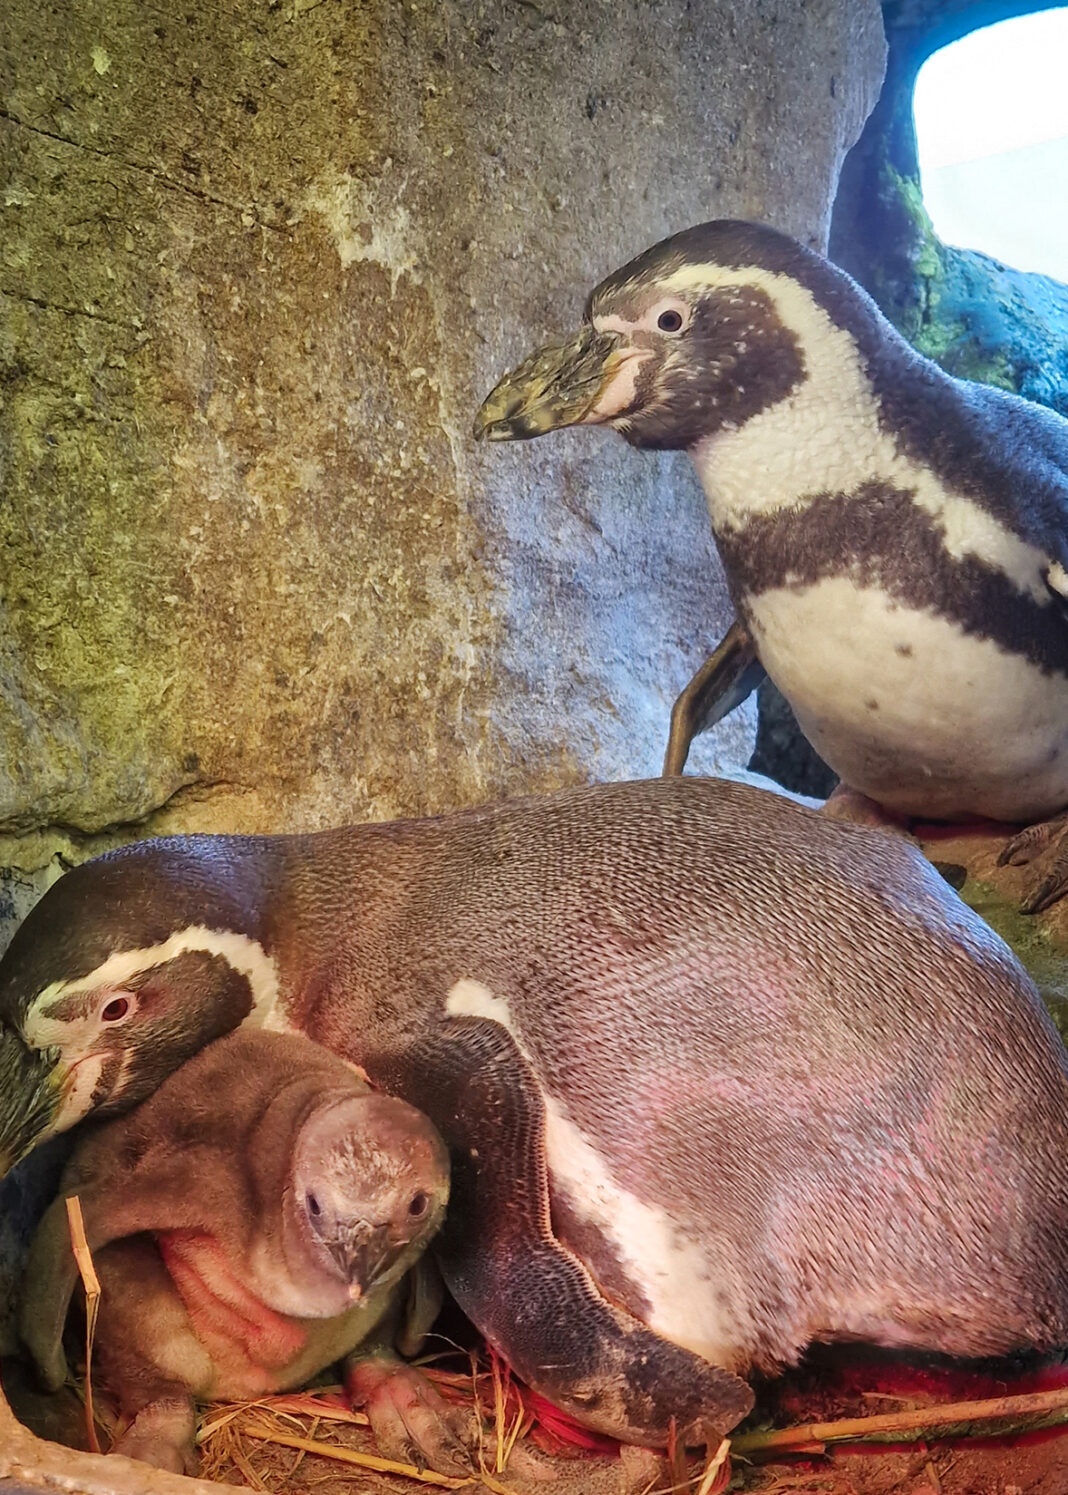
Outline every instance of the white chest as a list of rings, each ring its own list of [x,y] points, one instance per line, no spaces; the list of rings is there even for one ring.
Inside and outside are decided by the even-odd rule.
[[[951,620],[952,608],[940,604],[946,566],[931,566],[921,585],[903,588],[909,603],[879,588],[880,557],[856,551],[863,524],[842,535],[840,565],[834,551],[834,503],[860,502],[865,491],[886,490],[903,509],[902,533],[882,531],[878,542],[899,570],[914,565],[908,545],[909,508],[950,568],[977,563],[1001,574],[1010,590],[1033,605],[1049,607],[1050,558],[908,455],[885,425],[856,344],[798,284],[771,278],[768,284],[779,314],[805,349],[806,378],[789,397],[734,429],[718,433],[692,450],[717,534],[739,555],[779,517],[789,521],[791,541],[772,580],[743,588],[762,663],[791,703],[810,741],[847,783],[900,812],[946,818],[970,813],[1021,821],[1059,809],[1068,795],[1068,683]],[[808,516],[821,525],[819,567],[806,554]]]
[[[844,781],[894,810],[945,819],[978,814],[1011,821],[1038,818],[1060,809],[1068,798],[1068,680],[1041,672],[989,640],[972,636],[946,618],[897,604],[880,589],[859,589],[847,578],[829,578],[806,588],[778,588],[753,601],[751,619],[760,655],[770,675],[790,701],[807,736]]]

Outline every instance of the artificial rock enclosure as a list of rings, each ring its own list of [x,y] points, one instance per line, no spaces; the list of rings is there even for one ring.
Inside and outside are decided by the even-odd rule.
[[[837,172],[877,94],[885,48],[876,4],[488,4],[24,5],[17,0],[4,19],[4,654],[0,818],[15,879],[109,828],[278,827],[421,812],[581,779],[656,772],[667,706],[728,614],[699,492],[683,461],[637,460],[617,442],[485,455],[469,439],[471,415],[496,372],[534,336],[579,309],[586,288],[606,270],[673,227],[716,214],[764,218],[817,244],[825,241]],[[744,727],[732,723],[722,762],[747,756]]]
[[[887,49],[877,0],[226,0],[226,4],[9,0],[0,19],[2,207],[0,362],[0,876],[0,945],[48,882],[69,865],[124,839],[179,830],[286,830],[444,810],[490,798],[658,772],[671,701],[731,620],[700,491],[685,457],[638,455],[613,437],[563,434],[528,449],[477,449],[469,431],[474,410],[498,374],[544,334],[573,321],[591,284],[656,238],[709,217],[758,218],[825,249],[839,171],[878,97]],[[170,1489],[174,1480],[28,1443],[0,1405],[0,1485],[97,1490]],[[0,1344],[10,1345],[10,1316],[29,1185],[0,1190]],[[697,745],[692,771],[745,766],[756,729],[751,705]]]

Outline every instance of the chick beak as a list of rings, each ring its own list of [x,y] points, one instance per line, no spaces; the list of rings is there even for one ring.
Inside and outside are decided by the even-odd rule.
[[[627,355],[621,351],[621,334],[597,332],[591,324],[585,322],[574,335],[540,348],[500,381],[480,408],[474,423],[474,438],[495,441],[533,438],[552,430],[596,418],[594,409]]]
[[[38,1051],[28,1048],[13,1031],[0,1030],[0,1179],[54,1130],[63,1095],[63,1076],[59,1066],[59,1051],[55,1049]]]
[[[395,1247],[390,1238],[389,1225],[372,1226],[366,1222],[357,1222],[341,1239],[331,1243],[330,1249],[335,1261],[348,1280],[350,1301],[356,1302],[365,1295],[386,1272],[396,1259],[403,1247]]]

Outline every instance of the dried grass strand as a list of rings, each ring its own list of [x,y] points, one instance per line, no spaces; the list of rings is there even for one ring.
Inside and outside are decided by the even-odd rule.
[[[500,1359],[495,1352],[491,1352],[491,1366],[494,1395],[495,1466],[493,1471],[499,1475],[504,1469],[504,1455],[506,1431],[505,1406],[506,1394]]]
[[[731,1444],[729,1438],[724,1438],[708,1463],[696,1491],[696,1495],[711,1495],[724,1488],[730,1476],[729,1456]]]
[[[86,1318],[84,1404],[87,1437],[91,1452],[99,1454],[101,1450],[96,1431],[92,1377],[92,1357],[101,1291],[100,1285],[87,1240],[79,1196],[71,1195],[65,1201],[71,1245],[84,1289],[86,1302]]]
[[[828,1444],[857,1441],[910,1442],[937,1436],[946,1437],[946,1429],[978,1423],[1038,1418],[1045,1427],[1068,1421],[1068,1386],[1049,1391],[912,1409],[869,1417],[800,1425],[790,1428],[742,1434],[732,1440],[732,1452],[739,1457],[769,1457],[776,1454],[820,1451]]]
[[[241,1446],[240,1437],[235,1437],[232,1446],[229,1451],[229,1456],[245,1478],[251,1487],[259,1491],[266,1491],[267,1487],[253,1466]]]
[[[364,1453],[345,1447],[307,1438],[250,1423],[241,1429],[246,1437],[280,1445],[378,1472],[398,1475],[446,1489],[468,1488],[476,1482],[474,1476],[460,1478],[446,1475]]]

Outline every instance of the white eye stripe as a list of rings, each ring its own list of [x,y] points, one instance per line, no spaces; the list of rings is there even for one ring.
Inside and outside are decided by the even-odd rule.
[[[628,338],[637,332],[655,332],[661,335],[677,335],[686,330],[692,320],[693,308],[690,302],[680,297],[668,294],[658,296],[656,300],[648,305],[637,318],[628,318],[616,313],[598,314],[593,317],[593,326],[597,332],[614,332]],[[660,318],[666,313],[677,313],[680,321],[678,328],[663,328],[659,326]]]
[[[598,314],[593,317],[593,326],[597,332],[615,332],[627,337],[640,328],[641,322],[628,319],[616,314]]]
[[[269,1024],[279,996],[278,967],[259,942],[234,931],[214,931],[204,926],[191,926],[172,935],[157,946],[117,952],[85,976],[69,982],[57,981],[42,990],[30,1005],[23,1027],[23,1037],[33,1048],[68,1042],[75,1031],[99,1025],[99,1011],[70,1021],[49,1017],[49,1011],[57,1002],[104,989],[119,994],[131,979],[184,953],[200,952],[221,957],[249,980],[254,1009],[246,1021],[256,1026]]]

